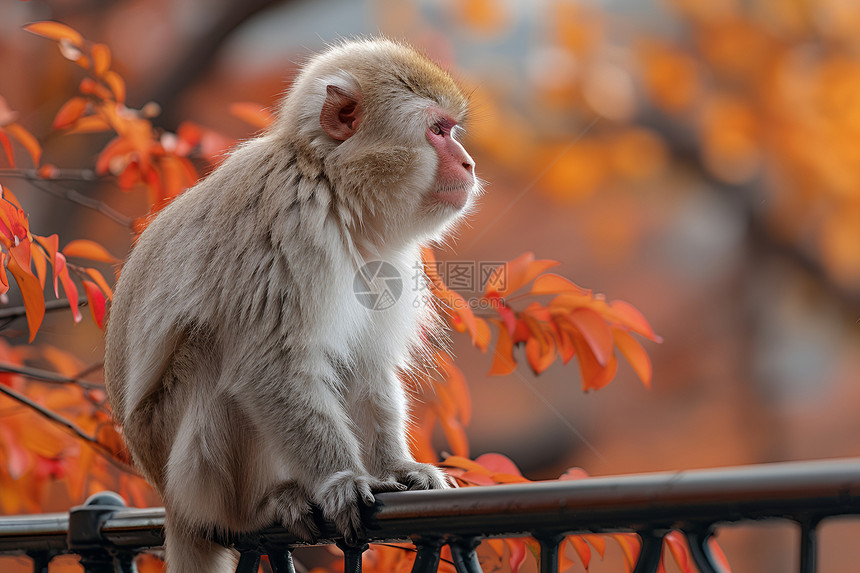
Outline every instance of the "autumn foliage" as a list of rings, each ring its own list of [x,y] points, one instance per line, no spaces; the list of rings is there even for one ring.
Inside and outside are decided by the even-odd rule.
[[[640,340],[661,341],[642,314],[628,302],[606,298],[551,271],[559,262],[537,258],[529,251],[494,270],[478,300],[469,300],[445,284],[437,269],[433,251],[424,250],[425,271],[437,306],[452,330],[463,335],[487,357],[489,375],[539,375],[555,363],[576,363],[583,391],[602,389],[616,377],[620,357],[628,362],[646,388],[652,384],[652,364]],[[88,368],[72,355],[51,346],[12,345],[0,339],[0,393],[11,414],[0,418],[0,509],[3,513],[40,512],[48,495],[57,497],[57,484],[62,484],[62,498],[71,504],[98,490],[115,489],[134,505],[158,503],[146,484],[135,474],[110,415],[102,383],[90,380],[99,368]],[[89,41],[72,28],[56,22],[37,22],[24,29],[55,42],[63,56],[83,71],[78,88],[55,112],[49,133],[37,137],[16,121],[16,114],[0,98],[0,142],[9,170],[50,186],[64,170],[41,162],[41,139],[100,133],[111,136],[89,168],[94,176],[121,192],[144,192],[152,214],[200,178],[201,166],[212,165],[227,140],[212,130],[186,121],[174,133],[154,128],[152,120],[158,106],[127,107],[125,80],[114,70],[110,47]],[[32,343],[46,315],[45,286],[59,299],[61,287],[75,322],[81,319],[80,305],[85,301],[96,324],[103,328],[106,306],[112,295],[110,283],[98,269],[71,261],[121,262],[94,240],[61,241],[56,234],[39,235],[30,230],[26,209],[7,185],[0,199],[0,294],[6,294],[15,280],[22,302]],[[528,481],[511,460],[493,453],[470,460],[467,434],[472,408],[467,382],[449,355],[440,347],[433,357],[434,365],[423,380],[407,380],[418,396],[414,406],[413,451],[420,460],[440,462],[431,438],[437,424],[442,430],[450,453],[440,463],[462,488]],[[481,551],[505,570],[515,571],[538,551],[532,540],[511,539],[486,541]],[[587,568],[595,555],[603,557],[607,536],[586,535],[566,537],[561,554],[564,569],[578,562]],[[366,571],[408,571],[413,554],[400,548],[376,547],[366,557]],[[230,111],[256,129],[265,129],[272,117],[256,104],[236,103]],[[668,552],[682,571],[692,571],[688,550],[679,535],[666,537]],[[636,535],[618,534],[607,537],[621,545],[630,569],[639,550]],[[573,467],[558,479],[586,479],[586,473]],[[142,212],[128,230],[135,234],[145,225],[147,214]],[[472,2],[469,17],[479,18],[480,6]],[[52,370],[33,369],[31,363],[49,364]]]

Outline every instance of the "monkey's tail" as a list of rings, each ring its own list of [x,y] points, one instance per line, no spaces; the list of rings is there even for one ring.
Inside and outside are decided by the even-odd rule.
[[[200,536],[191,534],[180,527],[174,527],[168,518],[165,523],[165,544],[167,568],[165,573],[232,573],[236,570],[237,561],[234,552],[220,544],[207,540]]]

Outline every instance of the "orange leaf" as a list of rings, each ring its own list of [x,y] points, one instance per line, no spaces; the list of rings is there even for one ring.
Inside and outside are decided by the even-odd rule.
[[[111,127],[103,118],[96,116],[85,116],[78,119],[73,126],[71,126],[67,132],[69,134],[78,134],[95,133],[107,131],[111,129]]]
[[[54,268],[54,263],[56,258],[56,254],[58,250],[58,234],[52,234],[51,236],[45,237],[34,235],[34,237],[39,244],[44,248],[48,256],[48,260],[51,264],[52,268]]]
[[[273,115],[262,106],[252,102],[237,102],[230,105],[230,113],[236,117],[257,128],[264,129],[268,127],[273,123],[274,119]]]
[[[617,361],[613,355],[605,366],[601,365],[595,357],[589,346],[581,336],[573,336],[573,342],[576,348],[582,381],[584,391],[593,390],[597,390],[608,384],[614,377],[617,371]]]
[[[113,295],[112,290],[106,281],[103,276],[97,269],[91,268],[86,268],[87,273],[96,283],[101,289],[107,297],[108,299],[112,300]]]
[[[482,473],[489,475],[490,471],[475,461],[474,461],[462,456],[453,455],[446,458],[440,465],[444,467],[451,467],[463,469],[467,471]]]
[[[573,548],[575,552],[581,560],[584,567],[587,570],[589,566],[591,558],[591,551],[586,541],[581,536],[568,536],[567,540]]]
[[[676,563],[683,573],[695,573],[695,571],[691,566],[692,557],[690,554],[685,540],[683,534],[678,531],[673,531],[664,536],[664,545],[668,547],[669,551]]]
[[[635,332],[647,338],[656,342],[662,342],[662,338],[655,333],[648,322],[641,313],[633,305],[621,300],[615,300],[610,303],[610,312],[612,317],[628,327]]]
[[[92,316],[99,328],[103,328],[103,323],[105,312],[105,305],[106,303],[104,294],[95,283],[87,280],[82,281]]]
[[[51,128],[56,130],[70,127],[80,118],[84,115],[87,105],[87,101],[82,97],[73,97],[66,102],[60,109],[55,117]]]
[[[0,251],[0,294],[5,294],[9,289],[9,284],[7,275],[6,270],[6,264],[5,262],[7,257],[6,253]]]
[[[503,324],[499,321],[493,320],[498,326],[498,335],[492,363],[488,375],[507,375],[514,371],[516,367],[516,363],[513,357],[513,346],[511,336]]]
[[[14,154],[12,149],[10,140],[4,131],[0,128],[0,144],[3,148],[6,155],[9,163],[11,167],[15,168]]]
[[[598,553],[602,560],[604,556],[606,545],[606,539],[604,536],[593,534],[587,534],[580,536],[584,539],[590,543]]]
[[[28,271],[24,271],[16,261],[15,256],[8,258],[7,269],[11,272],[17,283],[22,294],[30,335],[29,342],[33,341],[44,317],[45,311],[45,304],[43,292],[39,280]]]
[[[613,338],[617,347],[631,365],[639,378],[647,388],[651,388],[652,367],[650,359],[644,348],[628,333],[620,329],[614,328],[612,331]]]
[[[635,534],[629,533],[616,533],[609,536],[617,541],[621,548],[625,559],[625,566],[628,573],[632,572],[639,555],[640,545],[639,537]]]
[[[97,261],[111,263],[117,263],[121,261],[113,256],[103,247],[94,241],[84,239],[70,241],[62,250],[63,254],[67,257],[77,257]]]
[[[571,293],[587,295],[591,294],[590,290],[580,287],[571,281],[561,276],[551,273],[547,273],[536,278],[531,290],[531,294],[536,295]]]
[[[486,295],[494,292],[503,297],[520,289],[548,269],[559,264],[556,260],[535,260],[533,253],[527,252],[522,255],[500,267],[490,277],[485,288]]]
[[[104,74],[102,79],[110,88],[113,93],[115,98],[118,103],[124,103],[126,96],[126,88],[125,83],[121,76],[114,71],[110,70]]]
[[[17,123],[12,123],[5,126],[5,130],[16,138],[25,148],[31,156],[34,166],[38,166],[41,156],[42,151],[40,145],[34,136],[28,131]]]
[[[81,34],[67,25],[52,21],[40,21],[24,26],[24,30],[51,39],[59,41],[66,40],[78,47],[83,46],[83,38]]]
[[[36,275],[43,290],[45,285],[47,266],[46,255],[35,243],[31,243],[31,258],[36,270]]]
[[[567,317],[580,333],[588,344],[599,364],[605,367],[612,356],[613,350],[613,344],[612,333],[609,326],[601,316],[594,311],[586,308],[579,308],[572,311]]]
[[[98,44],[92,45],[91,53],[93,60],[93,69],[96,76],[100,77],[106,73],[109,70],[111,61],[111,53],[109,47],[104,44]]]

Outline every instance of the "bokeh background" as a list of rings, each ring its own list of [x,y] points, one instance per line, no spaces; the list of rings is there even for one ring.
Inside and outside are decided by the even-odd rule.
[[[35,134],[47,133],[56,110],[75,90],[81,74],[49,42],[21,31],[23,24],[42,19],[60,20],[113,49],[114,68],[126,78],[131,107],[157,102],[161,111],[154,124],[173,131],[186,118],[235,139],[250,136],[254,129],[227,112],[237,100],[274,105],[302,60],[328,43],[351,35],[382,33],[414,43],[450,69],[472,95],[474,110],[464,139],[487,186],[478,211],[438,257],[448,261],[507,261],[526,251],[561,262],[558,272],[589,288],[635,304],[665,341],[645,344],[654,362],[653,388],[645,389],[625,364],[612,384],[597,392],[582,394],[577,368],[557,365],[535,378],[524,364],[511,377],[486,377],[491,358],[455,337],[457,362],[466,374],[475,406],[468,432],[473,454],[504,452],[532,479],[555,478],[571,465],[602,475],[852,456],[860,454],[860,5],[851,0],[441,0],[301,1],[245,0],[5,0],[0,7],[0,93]],[[797,566],[796,530],[779,523],[727,528],[718,537],[736,572],[783,572]],[[67,206],[16,180],[14,189],[31,216],[31,228],[99,239],[118,255],[128,251],[129,233],[88,211]],[[847,571],[860,557],[857,524],[847,520],[823,527],[821,571]],[[67,318],[51,315],[39,339],[74,351],[86,363],[100,360],[100,332],[89,323],[68,329]],[[73,143],[44,141],[51,162],[62,167],[90,166],[104,141]],[[135,217],[144,201],[132,193],[111,198],[117,209]],[[610,548],[606,562],[593,564],[591,571],[620,570]]]

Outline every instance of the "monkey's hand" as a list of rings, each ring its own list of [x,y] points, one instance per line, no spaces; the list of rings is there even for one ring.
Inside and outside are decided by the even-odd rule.
[[[389,470],[396,481],[405,485],[411,490],[446,489],[452,487],[451,483],[447,475],[437,467],[430,464],[420,463],[409,460],[397,462],[394,467]]]
[[[347,544],[353,544],[363,535],[363,528],[359,508],[359,502],[372,507],[375,503],[374,492],[402,491],[407,488],[397,481],[388,481],[380,480],[368,475],[361,475],[348,470],[338,472],[328,477],[317,491],[314,497],[325,518],[333,521],[338,532],[342,534]]]

